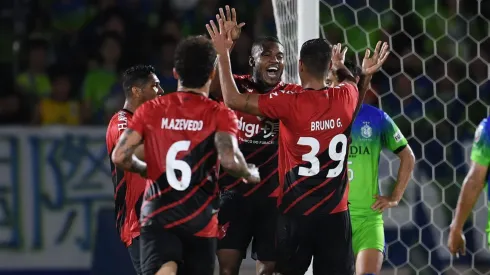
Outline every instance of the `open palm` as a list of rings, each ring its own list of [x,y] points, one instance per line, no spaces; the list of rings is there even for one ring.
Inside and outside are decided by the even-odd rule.
[[[378,71],[386,60],[389,55],[389,47],[387,43],[386,42],[382,43],[380,40],[376,45],[376,47],[372,56],[370,56],[372,52],[368,49],[366,49],[365,55],[362,64],[362,70],[363,74],[367,75],[371,75]]]
[[[238,24],[237,22],[237,18],[236,11],[234,8],[230,9],[230,8],[227,4],[225,7],[226,12],[226,16],[223,8],[219,8],[219,14],[216,14],[216,18],[218,22],[220,18],[223,21],[224,33],[229,33],[230,37],[233,41],[236,41],[239,37],[241,33],[241,28],[246,25],[243,22]]]

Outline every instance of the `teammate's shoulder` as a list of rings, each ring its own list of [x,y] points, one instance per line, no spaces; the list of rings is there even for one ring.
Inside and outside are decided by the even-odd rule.
[[[247,74],[246,75],[242,75],[234,74],[233,75],[234,80],[250,80],[251,76]]]
[[[131,111],[125,109],[121,109],[114,114],[109,121],[109,124],[116,123],[127,122],[127,120],[132,118],[133,114]]]

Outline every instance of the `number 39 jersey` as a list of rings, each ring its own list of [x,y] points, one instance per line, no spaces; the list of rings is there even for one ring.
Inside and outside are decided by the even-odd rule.
[[[334,88],[319,90],[305,90],[300,93],[292,94],[281,91],[267,95],[261,95],[259,99],[259,110],[268,117],[280,119],[279,156],[279,179],[281,187],[278,203],[280,209],[284,214],[303,215],[311,215],[335,213],[347,210],[348,181],[347,172],[347,159],[351,127],[358,102],[359,93],[356,86],[349,84],[342,84]]]
[[[217,220],[212,203],[219,191],[216,172],[217,154],[214,143],[214,136],[216,132],[226,132],[236,136],[238,130],[236,116],[232,111],[220,104],[208,98],[198,94],[187,92],[175,92],[155,99],[145,103],[137,109],[131,123],[128,128],[137,132],[143,137],[145,149],[145,160],[147,164],[147,175],[155,182],[146,186],[140,220],[142,225],[158,224],[167,229],[177,229],[202,237],[215,237],[217,233]]]

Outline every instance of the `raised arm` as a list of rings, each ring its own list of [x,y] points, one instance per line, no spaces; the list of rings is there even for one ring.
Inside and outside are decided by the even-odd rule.
[[[387,59],[389,55],[389,45],[385,42],[378,41],[373,55],[371,57],[371,51],[368,49],[366,49],[364,58],[362,64],[362,72],[358,86],[359,94],[359,99],[355,114],[357,114],[364,100],[364,98],[369,88],[370,82],[372,78],[372,75],[378,71]]]
[[[215,145],[217,149],[218,153],[218,157],[220,161],[222,167],[230,174],[235,177],[240,178],[244,178],[247,182],[252,183],[256,183],[260,182],[260,177],[257,168],[252,164],[247,164],[245,159],[242,153],[238,147],[238,143],[236,137],[226,132],[217,132],[215,136]]]
[[[259,95],[247,93],[243,94],[239,93],[238,89],[232,75],[229,51],[233,43],[230,35],[224,32],[224,20],[218,19],[219,29],[213,21],[206,25],[206,27],[218,53],[219,77],[223,99],[226,105],[232,109],[255,115],[261,116],[264,115],[260,112],[258,103]]]
[[[131,129],[126,129],[119,139],[117,144],[114,149],[111,157],[114,164],[118,167],[127,171],[138,173],[143,176],[146,176],[147,167],[146,163],[138,159],[134,154],[137,147],[141,145],[143,141],[141,135],[137,132]]]
[[[219,14],[216,14],[216,20],[222,19],[224,23],[224,27],[225,33],[230,33],[231,38],[233,42],[232,46],[230,48],[230,52],[239,38],[241,33],[241,28],[246,25],[243,22],[238,24],[237,19],[236,10],[227,5],[225,6],[226,14],[225,16],[225,12],[222,7],[219,10]],[[218,98],[222,97],[221,87],[219,77],[215,77],[212,81],[210,87],[210,93],[213,97]],[[219,71],[219,65],[217,69]]]

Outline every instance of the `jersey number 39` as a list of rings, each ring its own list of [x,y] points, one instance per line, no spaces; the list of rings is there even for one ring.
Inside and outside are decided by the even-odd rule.
[[[177,154],[180,152],[189,150],[191,142],[187,140],[179,141],[172,144],[169,149],[166,156],[166,176],[168,184],[173,188],[179,191],[183,191],[189,187],[191,180],[192,170],[188,163],[182,160],[177,160]],[[177,177],[174,170],[178,170],[181,172],[181,176],[180,181]]]
[[[342,134],[338,134],[332,138],[329,145],[328,152],[329,158],[333,161],[339,161],[338,165],[334,168],[328,170],[327,174],[327,178],[331,178],[336,177],[341,173],[344,167],[344,161],[346,157],[347,147],[347,139],[346,135]],[[302,167],[300,166],[298,171],[298,175],[303,176],[312,176],[317,175],[320,171],[320,164],[319,159],[316,157],[320,150],[320,145],[319,141],[315,138],[311,137],[300,137],[297,143],[299,145],[309,146],[311,149],[309,153],[303,155],[302,158],[303,161],[310,163],[311,168]],[[340,152],[337,151],[337,148],[340,143],[341,147]]]

